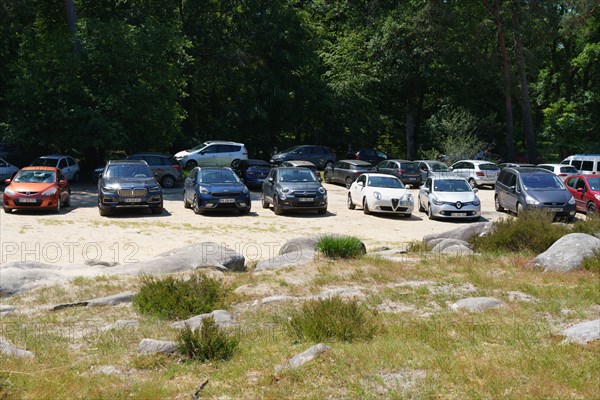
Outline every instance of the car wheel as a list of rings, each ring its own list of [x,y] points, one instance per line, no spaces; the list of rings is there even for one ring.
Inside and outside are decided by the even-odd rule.
[[[364,214],[368,215],[372,213],[371,212],[368,206],[368,202],[366,198],[364,198],[363,201],[363,210]]]
[[[324,171],[324,181],[327,183],[331,183],[331,179],[330,174],[326,171]]]
[[[184,193],[183,200],[183,204],[185,209],[190,209],[191,207],[191,205],[187,199],[186,195],[185,197],[185,191]]]
[[[80,180],[80,176],[79,172],[76,172],[73,177],[73,182],[74,182],[78,183]]]
[[[505,210],[504,209],[501,205],[500,202],[499,197],[496,193],[495,198],[495,209],[497,212],[501,212]]]
[[[421,212],[425,212],[425,209],[422,204],[420,197],[418,197],[418,211]]]
[[[283,211],[279,204],[279,201],[277,197],[275,195],[273,205],[274,213],[277,215],[282,215],[283,213]]]
[[[516,210],[517,217],[523,216],[522,215],[524,211],[524,207],[519,203],[517,203]]]
[[[477,185],[474,179],[473,178],[469,178],[468,182],[472,189],[473,188],[477,188]]]
[[[162,179],[161,182],[161,186],[165,188],[171,188],[175,186],[176,180],[173,176],[169,175],[165,175]]]
[[[239,159],[235,159],[231,162],[230,167],[233,168],[237,168],[239,165],[240,161]]]
[[[593,202],[589,202],[587,206],[587,212],[588,214],[592,214],[596,212],[596,206]]]
[[[203,213],[203,211],[200,206],[198,197],[195,195],[192,202],[192,208],[194,212],[194,213],[199,215]]]
[[[348,193],[347,203],[348,209],[353,210],[356,208],[356,207],[352,200],[351,195],[352,194]]]
[[[347,189],[350,189],[351,186],[353,181],[352,178],[348,177],[346,177],[345,181],[345,185]]]
[[[56,213],[60,213],[61,207],[61,203],[60,195],[57,199],[57,203],[55,207],[53,208],[53,212]]]
[[[70,199],[71,201],[70,195],[71,197],[70,192],[65,202],[63,205],[65,207],[70,207]]]
[[[261,205],[262,203],[262,208],[264,209],[268,209],[270,204],[269,203],[266,199],[264,195],[264,193],[262,199]]]
[[[185,167],[190,170],[198,166],[198,163],[194,160],[190,160],[186,162]]]
[[[435,218],[433,214],[431,205],[429,202],[427,212],[428,217],[430,220],[434,220]]]
[[[4,211],[5,213],[9,213],[9,215],[12,211],[12,208],[6,207],[4,207]]]

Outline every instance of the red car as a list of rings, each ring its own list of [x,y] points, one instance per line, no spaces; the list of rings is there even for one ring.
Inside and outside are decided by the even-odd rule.
[[[70,206],[70,201],[71,189],[68,182],[60,169],[54,167],[36,166],[30,166],[22,169],[16,174],[12,180],[6,178],[5,182],[8,186],[4,189],[3,204],[5,213],[9,213],[14,209],[47,209],[59,213],[62,206]]]
[[[592,213],[596,212],[600,210],[600,175],[594,175],[590,174],[588,175],[575,175],[567,177],[564,182],[570,192],[573,196],[576,202],[577,211]]]

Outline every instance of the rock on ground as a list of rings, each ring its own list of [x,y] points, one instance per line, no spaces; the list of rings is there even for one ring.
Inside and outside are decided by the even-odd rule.
[[[461,244],[456,244],[444,248],[438,252],[438,254],[442,254],[454,256],[464,256],[473,255],[474,253],[470,248]]]
[[[90,307],[111,306],[115,306],[126,303],[130,303],[136,294],[137,293],[129,291],[109,296],[69,303],[60,304],[55,306],[50,309],[54,311],[59,310],[65,308],[82,306],[80,307]]]
[[[463,240],[457,239],[439,238],[441,239],[435,239],[429,243],[433,246],[431,253],[439,253],[443,251],[447,248],[453,246],[461,246],[469,248],[469,243]],[[432,243],[435,242],[435,244]]]
[[[171,327],[177,329],[183,329],[187,325],[193,330],[195,330],[202,326],[202,322],[204,319],[212,317],[218,327],[225,328],[234,325],[235,321],[232,315],[228,311],[222,310],[216,310],[212,312],[195,316],[194,316],[186,320],[178,321],[171,324]]]
[[[0,318],[11,315],[16,309],[16,307],[15,306],[5,305],[0,305]]]
[[[423,241],[430,245],[431,240],[442,238],[453,239],[457,239],[468,242],[471,239],[476,236],[482,236],[488,233],[492,226],[492,222],[476,222],[465,226],[445,232],[426,235],[423,237]]]
[[[488,309],[500,307],[504,305],[503,302],[497,299],[488,297],[477,297],[473,298],[468,298],[460,300],[450,306],[455,310],[464,309],[468,311],[477,312],[484,311]]]
[[[371,382],[367,382],[363,379],[363,384],[367,384],[371,390],[380,395],[383,396],[390,392],[403,392],[412,389],[425,379],[427,375],[426,371],[422,370],[417,370],[404,369],[394,372],[389,372],[377,374]]]
[[[320,343],[295,356],[289,360],[285,363],[276,367],[275,370],[277,372],[281,372],[287,369],[295,369],[313,360],[325,352],[331,350],[331,347],[324,344]]]
[[[323,291],[315,298],[322,299],[329,299],[335,297],[345,298],[349,299],[358,298],[362,298],[366,297],[362,290],[365,288],[359,287],[333,287],[335,288],[330,288]]]
[[[30,358],[34,357],[34,353],[26,350],[21,349],[12,345],[4,338],[0,336],[0,353],[9,356],[20,358]]]
[[[119,320],[114,323],[103,327],[100,330],[104,332],[113,330],[122,329],[135,329],[139,327],[139,322],[135,320]]]
[[[321,237],[319,236],[313,236],[309,237],[304,237],[294,238],[287,241],[281,248],[278,255],[283,255],[288,253],[305,251],[314,253],[316,252],[318,243]]]
[[[559,272],[568,272],[576,270],[580,268],[584,258],[593,256],[595,251],[600,251],[600,239],[593,236],[581,233],[572,233],[562,237],[543,253],[539,255],[532,261],[532,266],[542,268],[546,271]]]
[[[141,341],[138,346],[138,353],[143,354],[150,354],[159,353],[168,354],[176,352],[176,343],[172,341],[167,341],[151,339],[146,338]]]
[[[26,261],[25,262],[17,261],[5,264],[0,267],[0,297],[9,296],[25,291],[34,289],[45,285],[49,285],[62,282],[66,280],[61,271],[57,270],[55,265]]]
[[[255,271],[272,270],[276,270],[285,268],[305,265],[311,263],[314,259],[316,252],[313,250],[306,249],[300,250],[290,251],[266,260],[260,261],[256,266]]]
[[[568,341],[572,341],[577,343],[584,344],[594,340],[600,340],[600,319],[588,321],[576,324],[566,329],[562,332],[565,337],[566,335]]]

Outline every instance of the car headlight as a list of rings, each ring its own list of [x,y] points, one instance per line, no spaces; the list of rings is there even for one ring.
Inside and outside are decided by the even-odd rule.
[[[381,193],[376,191],[374,193],[373,191],[373,196],[378,200],[382,199],[381,198]]]
[[[160,186],[153,186],[155,187],[151,187],[147,190],[152,191],[160,191]]]
[[[444,202],[440,200],[436,197],[431,197],[432,203],[439,206],[444,204]]]
[[[284,194],[280,194],[279,197],[281,200],[286,200],[287,198],[288,197]]]
[[[600,201],[600,194],[594,194],[595,198]]]
[[[539,201],[529,195],[526,195],[525,199],[527,204],[532,205],[539,205],[540,203]]]
[[[571,196],[568,202],[568,204],[572,205],[575,204],[575,200],[573,196]],[[596,196],[598,196],[597,194]]]
[[[474,201],[471,203],[475,206],[479,206],[480,205],[480,201],[479,198],[475,197]]]
[[[247,187],[244,187],[243,191],[242,192],[246,194],[247,193],[249,193],[249,191]]]
[[[15,195],[16,192],[13,190],[9,188],[6,188],[4,191],[5,194],[11,195]],[[597,194],[596,196],[598,196]]]
[[[199,186],[198,189],[201,194],[209,194],[209,190],[206,188],[202,186]]]
[[[50,196],[55,195],[57,191],[56,188],[50,188],[52,189],[47,190],[42,193],[42,195],[46,196]]]
[[[287,193],[291,190],[289,188],[285,187],[281,189],[281,192],[283,193]]]
[[[408,193],[405,197],[406,197],[406,201],[411,204],[414,203],[414,199],[412,195],[413,194]]]
[[[117,188],[116,187],[112,187],[106,186],[108,187],[102,187],[102,191],[105,192],[109,192],[113,193],[117,191]]]
[[[321,187],[319,187],[317,191],[321,194],[324,195],[326,192],[325,188]]]

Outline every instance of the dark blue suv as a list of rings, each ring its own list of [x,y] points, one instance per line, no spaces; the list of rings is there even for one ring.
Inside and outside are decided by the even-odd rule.
[[[248,189],[231,168],[225,167],[221,168],[213,167],[196,167],[190,173],[184,184],[183,202],[185,208],[192,208],[196,214],[202,214],[208,210],[228,210],[237,211],[241,214],[248,214],[251,209],[251,204],[250,193]]]
[[[98,182],[98,202],[99,212],[101,216],[107,216],[112,210],[119,209],[135,209],[133,208],[151,209],[154,214],[161,214],[163,209],[163,199],[161,186],[157,182],[151,169],[145,161],[127,160],[114,160],[107,163]]]

